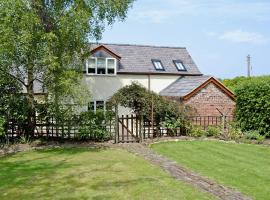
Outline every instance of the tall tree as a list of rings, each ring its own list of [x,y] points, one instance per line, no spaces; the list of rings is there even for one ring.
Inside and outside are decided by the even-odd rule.
[[[99,40],[106,25],[112,25],[116,19],[124,20],[128,9],[135,0],[8,0],[0,0],[0,68],[1,72],[11,77],[15,81],[20,83],[23,87],[27,95],[27,99],[30,109],[28,117],[28,131],[33,134],[35,122],[35,111],[34,92],[35,84],[42,83],[46,88],[52,101],[59,103],[63,97],[70,97],[73,92],[77,91],[74,86],[79,85],[82,68],[84,64],[85,59],[89,54],[89,40]]]

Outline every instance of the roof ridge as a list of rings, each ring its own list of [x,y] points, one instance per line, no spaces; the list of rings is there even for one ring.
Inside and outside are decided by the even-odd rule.
[[[125,46],[130,46],[145,47],[160,48],[164,48],[179,49],[186,49],[186,47],[169,46],[165,46],[151,45],[135,44],[128,44],[120,43],[122,44],[118,43],[101,43],[95,42],[97,43],[90,43],[90,44],[105,45],[110,45]]]

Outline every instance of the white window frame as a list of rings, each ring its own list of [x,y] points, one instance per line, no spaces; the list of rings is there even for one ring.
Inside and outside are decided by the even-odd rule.
[[[110,76],[115,76],[117,72],[116,73],[117,63],[117,59],[115,58],[110,58],[112,57],[105,58],[105,64],[106,62],[105,66],[106,64],[105,69],[105,74],[98,74],[97,71],[97,61],[98,57],[90,57],[90,58],[86,60],[86,74],[89,75],[96,75],[107,76],[105,75]],[[90,59],[95,59],[95,73],[88,73],[89,63],[88,64],[89,60]],[[114,73],[112,74],[108,74],[108,60],[113,60],[115,61],[114,64],[115,62],[114,67]]]
[[[97,101],[103,101],[104,102],[103,106],[105,107],[103,109],[105,113],[106,111],[106,106],[107,102],[104,100],[92,100],[90,103],[89,101],[88,108],[88,112],[89,110],[89,104],[92,102],[94,103],[94,110],[92,110],[90,111],[94,111],[95,114],[97,110]]]

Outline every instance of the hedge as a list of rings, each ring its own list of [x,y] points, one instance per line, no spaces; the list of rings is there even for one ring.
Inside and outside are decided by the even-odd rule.
[[[270,136],[270,78],[263,77],[262,79],[257,78],[253,79],[249,79],[249,81],[244,82],[234,90],[237,96],[236,117],[243,131],[258,130],[262,135],[266,135]]]

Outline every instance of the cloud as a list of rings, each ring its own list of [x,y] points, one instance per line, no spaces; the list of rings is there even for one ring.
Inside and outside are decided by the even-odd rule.
[[[141,21],[148,21],[156,23],[166,22],[170,19],[177,18],[177,17],[186,16],[190,17],[195,16],[213,16],[224,19],[229,18],[247,19],[259,21],[270,21],[270,2],[264,1],[257,1],[253,0],[248,2],[246,1],[239,1],[237,2],[233,0],[165,0],[145,0],[143,4],[139,5],[135,11],[134,9],[133,17]]]
[[[268,40],[266,37],[259,33],[254,32],[250,32],[239,30],[233,30],[235,31],[231,31],[225,32],[218,36],[219,39],[224,40],[225,40],[238,43],[246,43],[259,45],[261,44],[265,44],[269,41]]]

